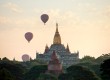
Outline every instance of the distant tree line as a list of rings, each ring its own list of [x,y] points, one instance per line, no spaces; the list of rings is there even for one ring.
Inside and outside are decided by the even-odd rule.
[[[0,80],[110,80],[110,53],[107,54],[103,54],[97,58],[96,58],[89,56],[84,56],[84,57],[80,59],[80,61],[77,65],[73,65],[68,67],[64,67],[64,72],[57,77],[51,74],[46,74],[47,68],[47,64],[41,61],[36,59],[34,60],[31,59],[31,60],[27,62],[22,62],[14,60],[16,59],[10,60],[9,59],[5,57],[1,59],[0,57]]]

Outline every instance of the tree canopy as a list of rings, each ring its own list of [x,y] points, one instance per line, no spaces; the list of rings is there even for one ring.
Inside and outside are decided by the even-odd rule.
[[[0,62],[0,70],[2,70],[4,68],[8,70],[14,77],[15,75],[15,79],[18,80],[23,80],[24,73],[25,71],[24,72],[25,68],[20,64],[16,64],[10,61],[4,61]]]
[[[59,80],[53,75],[49,74],[41,73],[38,78],[38,80]]]
[[[101,72],[102,70],[101,76],[103,80],[110,80],[110,59],[106,59],[108,60],[104,60],[100,67]]]
[[[39,65],[32,67],[25,75],[25,80],[34,80],[38,78],[41,73],[45,73],[47,69],[47,65]]]
[[[67,80],[100,80],[100,79],[94,72],[87,68],[86,67],[78,66],[73,65],[73,66],[68,67],[67,70],[67,74],[69,75],[69,79]]]
[[[8,69],[3,68],[1,69],[0,70],[0,80],[15,80],[14,76],[9,72],[11,71],[6,70]]]
[[[81,60],[80,58],[80,62],[91,62],[95,61],[95,57],[88,56],[84,56]]]
[[[103,61],[110,58],[110,53],[106,54],[103,54],[97,58],[96,59],[95,61],[100,64],[104,62]]]

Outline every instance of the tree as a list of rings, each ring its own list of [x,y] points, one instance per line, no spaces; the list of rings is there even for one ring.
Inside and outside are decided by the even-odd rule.
[[[86,67],[78,66],[73,65],[73,66],[68,67],[67,70],[68,75],[70,75],[70,79],[68,80],[100,80],[100,79],[94,72],[87,68]]]
[[[58,76],[58,80],[71,80],[70,77],[71,76],[67,73],[63,73]]]
[[[41,73],[38,78],[37,80],[58,80],[54,75]]]
[[[15,80],[14,77],[7,69],[3,68],[0,70],[0,80]]]
[[[103,54],[97,58],[96,59],[95,61],[100,64],[104,62],[103,61],[110,58],[110,53],[106,54]]]
[[[7,61],[9,62],[5,61],[1,61],[3,62],[0,62],[0,70],[2,70],[4,68],[8,70],[14,77],[15,75],[15,79],[18,80],[23,80],[24,73],[25,71],[24,72],[25,68],[20,64],[14,64],[13,62]]]
[[[86,62],[77,64],[79,66],[83,66],[88,68],[92,70],[99,76],[100,76],[100,64],[94,62],[90,63],[92,62]]]
[[[37,65],[45,65],[47,63],[44,63],[44,62],[37,59],[32,60],[30,57],[30,61],[25,62],[21,62],[21,64],[25,66],[27,69],[31,69],[33,67]]]
[[[95,61],[95,57],[88,56],[84,56],[81,60],[80,58],[80,62],[94,62]]]
[[[47,69],[47,65],[39,65],[32,67],[25,75],[25,80],[36,80],[39,76],[41,73],[45,73]]]
[[[1,59],[4,61],[11,61],[6,57],[5,57]]]
[[[101,76],[103,80],[110,80],[110,59],[106,59],[108,60],[104,60],[100,67],[101,72],[102,70]]]

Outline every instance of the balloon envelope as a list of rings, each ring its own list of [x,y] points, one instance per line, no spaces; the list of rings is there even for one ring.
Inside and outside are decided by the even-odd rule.
[[[25,54],[23,55],[22,56],[22,60],[25,62],[30,60],[30,59],[29,55]]]
[[[28,33],[25,33],[25,39],[29,42],[32,40],[33,36],[34,35],[30,32],[26,32]]]
[[[41,16],[41,20],[45,23],[44,24],[48,21],[49,17],[47,14],[42,14]]]

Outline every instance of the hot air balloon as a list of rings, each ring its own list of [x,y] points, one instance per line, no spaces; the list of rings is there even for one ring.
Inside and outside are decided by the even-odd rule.
[[[42,14],[41,17],[42,22],[43,20],[44,26],[47,21],[48,21],[49,17],[47,14]]]
[[[29,55],[25,54],[21,56],[23,57],[22,58],[23,62],[29,61],[30,59]]]
[[[34,35],[30,32],[26,32],[28,33],[25,33],[25,39],[29,42],[32,40],[33,36]]]

